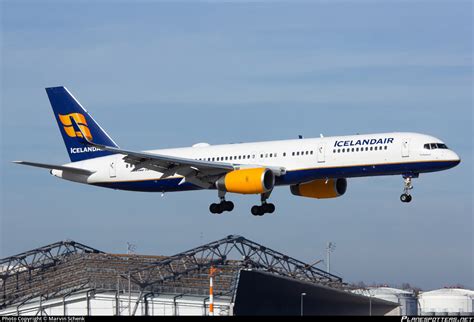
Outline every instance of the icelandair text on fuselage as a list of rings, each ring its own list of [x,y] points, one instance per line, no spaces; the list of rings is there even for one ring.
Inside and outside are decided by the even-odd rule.
[[[378,139],[373,139],[353,140],[339,141],[335,141],[334,147],[360,146],[365,145],[386,144],[394,143],[393,142],[394,138],[383,138]]]
[[[84,147],[82,148],[70,148],[71,153],[75,154],[76,153],[94,152],[101,151],[101,150],[95,147]]]

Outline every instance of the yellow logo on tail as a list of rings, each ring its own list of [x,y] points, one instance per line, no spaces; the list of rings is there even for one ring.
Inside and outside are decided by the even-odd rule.
[[[84,137],[80,131],[75,131],[73,124],[72,119],[74,119],[76,124],[78,125],[80,129],[85,135],[88,140],[92,141],[92,136],[88,127],[87,122],[83,114],[77,113],[69,113],[71,114],[64,115],[58,114],[60,120],[66,133],[70,137]]]

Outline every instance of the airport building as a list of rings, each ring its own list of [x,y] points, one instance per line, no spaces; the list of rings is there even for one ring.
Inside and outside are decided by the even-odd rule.
[[[421,315],[427,315],[431,316],[438,315],[449,315],[453,316],[464,315],[474,316],[474,291],[465,289],[455,288],[445,288],[421,293],[418,298],[419,306]]]
[[[364,295],[370,298],[376,298],[385,300],[391,302],[397,303],[399,305],[391,311],[385,315],[391,315],[400,316],[409,315],[411,316],[418,315],[418,305],[417,298],[416,294],[412,291],[398,289],[394,288],[386,287],[370,287],[363,289],[357,289],[353,291],[355,294],[359,294]]]
[[[384,315],[398,307],[397,303],[353,293],[348,285],[341,278],[240,236],[229,236],[220,240],[206,244],[172,256],[154,256],[131,254],[110,254],[73,241],[62,241],[0,260],[0,315],[302,315]]]

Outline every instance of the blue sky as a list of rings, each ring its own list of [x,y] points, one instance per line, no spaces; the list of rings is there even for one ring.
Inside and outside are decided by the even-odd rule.
[[[64,239],[72,239],[109,252],[126,252],[126,241],[137,245],[137,253],[171,254],[236,233],[310,263],[325,256],[325,243],[332,240],[338,246],[331,260],[332,271],[350,282],[401,284],[405,281],[428,290],[459,283],[473,289],[473,190],[472,5],[470,1],[389,1],[381,3],[374,1],[257,2],[223,3],[210,2],[100,1],[78,1],[72,4],[61,1],[2,1],[1,6],[1,249],[0,258]],[[403,186],[401,176],[350,179],[347,194],[335,200],[313,200],[292,196],[286,187],[275,190],[271,199],[277,206],[276,214],[255,218],[249,210],[259,199],[253,196],[230,196],[237,206],[232,213],[213,217],[207,207],[217,199],[215,192],[155,194],[115,191],[60,181],[45,171],[10,164],[15,159],[64,164],[69,160],[48,102],[44,87],[66,85],[121,147],[138,150],[192,145],[197,142],[224,143],[294,138],[301,134],[308,137],[392,131],[424,132],[442,139],[463,158],[461,165],[448,171],[423,175],[414,181],[414,202],[404,205],[398,200]]]

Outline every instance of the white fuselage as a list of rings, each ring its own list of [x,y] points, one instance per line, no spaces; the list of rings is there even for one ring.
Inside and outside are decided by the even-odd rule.
[[[431,136],[415,133],[381,133],[375,134],[316,138],[218,145],[198,144],[192,147],[170,149],[152,150],[145,152],[170,156],[240,165],[244,167],[258,165],[264,167],[284,168],[286,172],[277,178],[276,185],[290,185],[323,178],[342,178],[399,174],[416,176],[420,173],[438,171],[450,168],[458,164],[460,160],[456,153],[446,148],[436,148],[436,144],[443,144],[440,140]],[[91,176],[68,175],[59,170],[52,170],[53,175],[70,180],[117,189],[143,191],[175,191],[199,189],[199,187],[189,184],[180,184],[181,176],[177,175],[161,179],[162,173],[144,168],[136,169],[123,160],[124,155],[116,154],[67,164],[67,166],[95,171]],[[426,148],[426,144],[435,144],[431,149]]]

